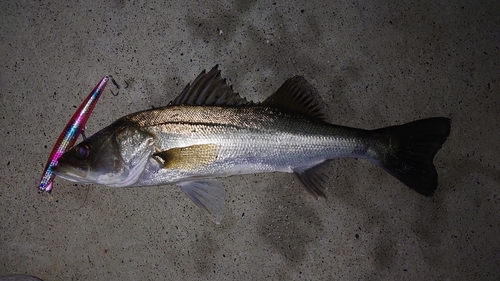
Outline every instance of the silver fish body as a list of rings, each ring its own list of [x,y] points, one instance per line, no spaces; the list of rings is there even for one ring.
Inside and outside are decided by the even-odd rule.
[[[208,74],[203,73],[168,106],[135,113],[121,118],[64,154],[55,170],[57,175],[72,181],[103,184],[118,187],[176,184],[203,210],[217,222],[221,221],[225,192],[221,184],[210,178],[242,174],[270,172],[281,172],[294,173],[313,196],[323,198],[326,173],[323,164],[329,159],[350,157],[367,158],[421,194],[428,196],[432,195],[437,186],[437,173],[432,162],[435,155],[449,134],[450,122],[448,118],[433,118],[416,121],[403,125],[373,130],[365,130],[334,125],[324,121],[322,103],[314,89],[301,76],[288,79],[277,92],[260,104],[248,102],[234,93],[220,76],[220,72],[214,67]]]
[[[241,174],[271,172],[275,171],[292,173],[297,170],[306,170],[330,159],[341,157],[367,157],[369,136],[368,131],[337,126],[315,120],[302,115],[291,115],[272,108],[259,106],[247,107],[223,107],[185,106],[181,105],[146,111],[130,115],[119,121],[143,130],[145,138],[152,136],[154,141],[148,151],[167,151],[174,148],[200,146],[210,159],[205,163],[175,167],[164,169],[164,162],[154,157],[149,157],[145,170],[134,186],[151,185],[180,182],[188,179],[204,177],[217,177]],[[122,146],[122,150],[136,150],[133,146]]]

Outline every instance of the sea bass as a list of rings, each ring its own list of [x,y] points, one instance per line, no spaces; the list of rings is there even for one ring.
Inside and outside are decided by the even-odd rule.
[[[114,187],[125,187],[175,184],[217,223],[221,222],[224,207],[225,191],[221,183],[212,178],[234,175],[273,172],[293,173],[313,197],[325,197],[326,161],[337,158],[366,158],[423,196],[432,196],[437,188],[437,173],[433,163],[433,158],[449,135],[451,119],[441,117],[425,119],[402,125],[372,130],[366,130],[330,124],[325,121],[324,104],[315,89],[301,75],[290,78],[273,94],[261,103],[250,102],[236,94],[221,76],[217,66],[210,71],[201,73],[192,84],[188,84],[181,94],[166,106],[134,113],[121,118],[71,149],[61,156],[54,171],[58,176],[71,181],[83,183],[96,183]]]

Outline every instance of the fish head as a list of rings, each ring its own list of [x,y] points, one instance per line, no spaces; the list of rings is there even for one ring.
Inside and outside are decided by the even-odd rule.
[[[58,160],[58,164],[54,168],[54,173],[60,177],[73,182],[102,184],[115,187],[124,187],[133,185],[139,178],[145,167],[155,150],[154,147],[155,139],[153,135],[141,129],[134,125],[118,121],[100,131],[72,148],[63,154]]]

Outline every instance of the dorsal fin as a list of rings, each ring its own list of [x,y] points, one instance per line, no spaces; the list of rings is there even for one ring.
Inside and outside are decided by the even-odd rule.
[[[315,88],[306,81],[304,77],[300,76],[297,76],[287,79],[277,91],[262,102],[262,105],[302,113],[323,121],[326,120],[325,110],[325,104]]]
[[[222,78],[218,69],[218,65],[215,65],[207,74],[204,69],[199,76],[194,80],[192,84],[188,84],[180,95],[168,105],[194,105],[217,106],[244,106],[253,105],[254,103],[242,98],[232,90],[232,87],[227,85],[226,80]]]

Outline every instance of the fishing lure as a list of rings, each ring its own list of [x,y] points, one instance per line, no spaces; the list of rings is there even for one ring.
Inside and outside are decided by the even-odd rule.
[[[110,78],[109,76],[104,76],[78,108],[61,133],[54,146],[51,152],[45,167],[39,186],[38,185],[39,192],[51,192],[55,175],[53,172],[53,167],[56,166],[61,155],[67,150],[73,146],[80,134],[85,138],[83,131],[86,123],[101,94]]]

